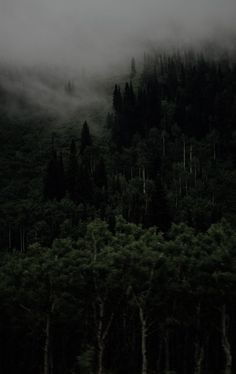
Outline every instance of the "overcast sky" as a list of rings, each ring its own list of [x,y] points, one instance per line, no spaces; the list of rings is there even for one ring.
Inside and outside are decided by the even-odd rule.
[[[0,60],[21,61],[31,63],[52,63],[62,65],[77,65],[101,66],[118,61],[124,57],[134,55],[142,51],[144,46],[153,44],[157,41],[174,39],[177,43],[187,42],[191,44],[204,39],[208,39],[227,40],[228,35],[235,34],[236,30],[236,0],[83,0],[0,0]]]

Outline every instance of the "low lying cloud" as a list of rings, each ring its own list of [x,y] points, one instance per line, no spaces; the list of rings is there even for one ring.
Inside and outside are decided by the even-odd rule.
[[[148,46],[167,42],[178,45],[195,45],[207,39],[229,47],[236,33],[236,24],[235,20],[236,8],[236,0],[118,0],[1,0],[0,7],[0,60],[28,64],[51,64],[67,66],[80,69],[85,68],[101,69],[123,60],[127,57],[141,53]]]

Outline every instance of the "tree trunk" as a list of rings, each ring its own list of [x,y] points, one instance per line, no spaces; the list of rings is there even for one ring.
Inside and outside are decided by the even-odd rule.
[[[142,174],[143,184],[143,193],[145,196],[146,192],[146,176],[145,169],[143,166],[142,170]]]
[[[202,365],[204,357],[204,349],[203,345],[200,344],[199,340],[198,340],[195,345],[195,363],[194,374],[201,374],[202,372]]]
[[[49,350],[50,342],[50,328],[51,322],[50,313],[48,313],[46,319],[45,337],[44,350],[44,374],[50,374],[50,354]]]
[[[223,304],[221,312],[222,316],[222,344],[225,356],[225,365],[224,374],[232,374],[232,354],[231,347],[228,336],[228,331],[229,317],[226,312],[226,306],[224,305]]]
[[[165,341],[165,373],[168,374],[170,370],[170,360],[169,343],[169,331],[167,330],[165,334],[164,343]]]
[[[104,350],[104,346],[102,342],[101,341],[98,347],[98,374],[102,374],[103,372],[103,360]]]
[[[190,158],[189,159],[190,162],[189,169],[191,175],[193,170],[192,164],[193,156],[193,147],[191,143],[190,148],[190,155],[189,153]]]
[[[104,311],[104,304],[100,298],[99,297],[98,310],[98,322],[97,335],[98,353],[98,374],[102,374],[103,370],[103,358],[104,348],[102,336],[103,325]]]
[[[141,325],[141,340],[142,358],[142,374],[147,374],[147,328],[143,310],[141,306],[139,304],[139,314]]]

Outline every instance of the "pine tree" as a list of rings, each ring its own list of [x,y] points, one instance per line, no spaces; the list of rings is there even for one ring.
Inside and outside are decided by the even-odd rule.
[[[67,174],[67,189],[69,193],[70,197],[73,201],[78,202],[78,168],[77,149],[75,141],[76,140],[72,140],[70,148],[69,160]]]
[[[120,88],[118,85],[115,85],[115,87],[113,93],[113,108],[116,114],[121,114],[122,108],[122,96]]]
[[[92,140],[90,132],[89,127],[86,121],[85,121],[82,128],[81,135],[80,151],[81,155],[83,155],[86,148],[92,145]]]

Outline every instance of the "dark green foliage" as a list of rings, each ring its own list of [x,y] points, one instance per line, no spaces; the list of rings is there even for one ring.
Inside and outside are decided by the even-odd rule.
[[[235,327],[236,298],[235,187],[235,121],[236,69],[234,59],[209,59],[200,55],[188,54],[145,56],[143,72],[138,74],[133,60],[129,77],[132,81],[115,86],[111,112],[108,116],[106,129],[101,136],[91,133],[86,121],[81,128],[77,121],[55,126],[53,119],[39,113],[32,115],[25,99],[14,98],[23,115],[10,114],[6,107],[10,101],[9,93],[0,88],[0,245],[0,371],[5,374],[83,374],[159,373],[194,374],[233,374],[236,369],[234,353],[236,348]],[[71,96],[75,93],[70,83],[65,89]]]
[[[102,372],[121,373],[136,373],[141,371],[144,347],[141,341],[143,322],[148,329],[144,335],[148,371],[155,371],[158,364],[158,372],[165,373],[167,365],[170,371],[180,374],[185,370],[190,374],[194,373],[198,364],[198,348],[204,350],[205,354],[202,363],[203,372],[219,374],[226,369],[225,338],[232,356],[236,346],[234,331],[236,302],[235,285],[236,244],[234,232],[225,221],[212,226],[204,233],[197,234],[193,229],[183,224],[173,225],[165,239],[155,228],[147,229],[126,222],[117,216],[113,233],[108,229],[108,225],[100,220],[92,221],[85,227],[85,231],[74,238],[60,239],[55,240],[51,248],[43,248],[37,243],[30,247],[27,253],[0,254],[1,337],[0,346],[5,355],[1,360],[2,373],[42,373],[42,367],[54,368],[54,373],[97,373],[100,367]],[[163,344],[171,353],[167,360]],[[223,329],[224,317],[228,329]],[[235,370],[234,355],[231,370]],[[98,355],[102,347],[102,356]]]

